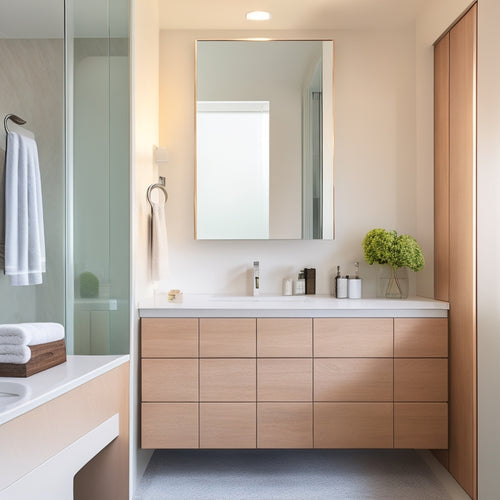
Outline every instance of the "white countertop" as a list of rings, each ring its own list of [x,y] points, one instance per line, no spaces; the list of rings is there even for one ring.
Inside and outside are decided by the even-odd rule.
[[[22,395],[18,398],[13,398],[12,402],[5,406],[5,401],[0,402],[0,425],[19,416],[117,367],[129,360],[129,355],[109,355],[99,356],[95,355],[89,356],[69,355],[66,362],[26,378],[10,377],[0,377],[0,392],[3,384],[5,388],[12,384],[12,391]]]
[[[339,299],[326,295],[280,296],[231,296],[191,294],[184,295],[182,303],[168,302],[166,294],[159,294],[155,297],[139,303],[139,314],[141,318],[162,317],[447,317],[449,306],[447,302],[418,297],[411,297],[407,299],[366,298],[362,299]]]

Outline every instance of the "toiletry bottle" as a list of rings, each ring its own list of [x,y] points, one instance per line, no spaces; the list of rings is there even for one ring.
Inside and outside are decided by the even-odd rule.
[[[359,262],[354,262],[354,276],[348,279],[348,298],[355,299],[360,299],[362,295],[362,280],[359,275]]]
[[[337,266],[336,287],[336,297],[339,298],[347,298],[348,296],[347,284],[348,282],[348,276],[342,277],[341,278],[340,271],[340,266]]]
[[[283,280],[283,295],[286,296],[291,296],[293,292],[293,284],[292,286],[293,281],[292,279],[286,278],[284,279]]]
[[[308,294],[315,294],[316,286],[316,272],[315,268],[306,268],[304,269],[305,279],[305,293]]]
[[[298,278],[295,280],[294,285],[294,295],[301,295],[305,294],[305,283],[304,270],[301,270],[298,275]]]
[[[337,296],[337,282],[341,275],[340,274],[340,266],[337,266],[337,272],[334,281],[334,294],[336,298]]]

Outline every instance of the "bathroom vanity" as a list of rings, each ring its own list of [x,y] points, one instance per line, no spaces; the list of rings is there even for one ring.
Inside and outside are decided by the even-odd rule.
[[[129,356],[68,356],[67,362],[24,379],[0,378],[0,393],[4,394],[0,401],[0,464],[2,472],[0,476],[0,500],[47,498],[52,500],[83,499],[125,499],[129,497],[128,487],[129,381]]]
[[[141,308],[142,406],[142,448],[407,448],[446,449],[448,445],[448,303],[426,299],[392,300],[379,299],[341,300],[329,297],[194,297],[186,297],[183,304],[145,302]]]

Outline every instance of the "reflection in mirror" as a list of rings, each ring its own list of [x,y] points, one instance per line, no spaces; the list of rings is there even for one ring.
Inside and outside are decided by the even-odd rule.
[[[332,239],[334,226],[333,145],[333,41],[197,41],[196,124],[197,158],[196,183],[196,239]]]

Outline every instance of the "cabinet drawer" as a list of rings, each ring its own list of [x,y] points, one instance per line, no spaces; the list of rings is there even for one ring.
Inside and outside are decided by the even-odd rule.
[[[200,401],[224,402],[235,401],[256,401],[256,359],[200,359]]]
[[[256,357],[256,319],[250,318],[235,319],[203,318],[200,321],[200,357]]]
[[[257,355],[260,357],[312,357],[312,319],[302,318],[294,318],[290,319],[280,318],[266,318],[264,319],[257,319]]]
[[[314,318],[314,357],[393,357],[393,319],[385,318]]]
[[[142,357],[198,357],[198,319],[194,318],[143,318],[141,321],[141,353]]]
[[[448,357],[448,322],[447,318],[396,318],[394,321],[394,357]]]
[[[257,359],[257,393],[258,401],[312,401],[312,359]]]
[[[164,448],[198,448],[198,403],[142,403],[141,430],[141,447],[149,449]]]
[[[200,448],[256,448],[256,403],[200,403]]]
[[[395,448],[448,449],[448,403],[394,403],[394,435]]]
[[[393,448],[393,403],[314,403],[314,448]]]
[[[257,448],[312,448],[313,444],[312,403],[257,403]]]
[[[314,401],[393,401],[393,359],[361,358],[317,358],[314,362]]]
[[[448,400],[448,359],[422,359],[394,359],[394,401],[411,401],[416,402],[423,401],[441,401],[443,402]]]
[[[149,401],[162,402],[169,401],[198,401],[198,360],[190,359],[142,359],[142,401]]]

